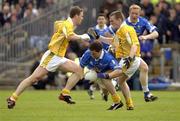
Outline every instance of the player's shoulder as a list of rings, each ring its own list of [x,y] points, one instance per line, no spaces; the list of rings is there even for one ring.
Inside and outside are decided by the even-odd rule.
[[[118,30],[119,32],[123,31],[127,31],[135,29],[134,28],[126,23],[127,22],[123,22]]]
[[[72,19],[70,17],[68,18],[67,19],[63,21],[63,25],[67,26],[72,27],[73,25]]]
[[[107,62],[109,59],[109,61],[113,59],[114,58],[108,51],[104,50],[103,49],[104,53],[104,58]]]
[[[146,18],[139,16],[138,18],[140,23],[148,23],[148,20]]]
[[[56,26],[57,27],[62,25],[64,21],[62,20],[58,20],[54,22],[54,26]]]
[[[87,55],[90,56],[91,54],[89,49],[87,49],[84,53],[83,55]]]
[[[80,59],[82,61],[87,60],[91,58],[91,54],[89,49],[85,51]]]
[[[106,63],[110,63],[113,62],[114,63],[118,63],[114,56],[111,55],[113,54],[111,54],[107,51],[106,50],[106,55],[104,59],[105,64]]]
[[[58,20],[53,23],[55,24],[61,24],[65,21],[62,20]]]

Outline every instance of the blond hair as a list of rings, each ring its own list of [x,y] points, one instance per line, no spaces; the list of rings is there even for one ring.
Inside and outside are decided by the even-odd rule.
[[[133,9],[139,9],[139,11],[141,11],[141,7],[135,4],[134,4],[129,7],[129,11],[131,11]]]

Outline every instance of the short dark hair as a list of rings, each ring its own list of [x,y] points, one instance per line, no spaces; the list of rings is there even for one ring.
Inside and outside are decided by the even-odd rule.
[[[73,6],[70,10],[70,18],[72,18],[76,15],[80,15],[81,11],[82,12],[84,11],[78,6]]]
[[[102,16],[103,17],[107,18],[105,17],[107,16],[103,13],[99,13],[97,17],[97,18]]]
[[[97,40],[95,40],[95,41],[91,43],[89,47],[90,51],[94,51],[99,52],[102,50],[102,43]]]
[[[125,19],[124,14],[120,11],[118,10],[113,12],[110,14],[110,18],[111,16],[115,16],[116,19],[119,19],[124,20]]]

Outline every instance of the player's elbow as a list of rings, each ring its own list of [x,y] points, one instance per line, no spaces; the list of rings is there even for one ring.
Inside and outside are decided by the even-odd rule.
[[[77,37],[73,35],[69,36],[66,38],[71,41],[77,40]]]
[[[133,44],[131,47],[131,50],[135,52],[137,51],[138,47],[138,45],[137,44]]]
[[[117,69],[117,74],[119,77],[122,73],[122,70],[121,69]]]
[[[159,33],[156,31],[153,32],[154,38],[155,39],[159,37]]]
[[[119,77],[122,73],[122,70],[121,69],[117,69],[112,72],[114,73],[109,74],[110,79]]]

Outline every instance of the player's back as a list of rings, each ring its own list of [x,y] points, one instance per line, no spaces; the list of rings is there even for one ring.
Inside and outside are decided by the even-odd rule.
[[[69,40],[67,38],[70,34],[74,34],[73,31],[74,30],[73,25],[69,19],[68,19],[64,21],[56,21],[54,24],[54,33],[48,46],[49,50],[55,54],[59,56],[64,57],[65,54],[68,46],[69,44]]]
[[[117,31],[116,34],[116,36],[117,40],[115,40],[119,42],[117,44],[118,46],[116,48],[116,58],[126,57],[130,55],[129,54],[131,49],[132,44],[136,44],[138,46],[136,54],[136,56],[140,56],[140,47],[137,35],[133,27],[128,25],[124,22]]]
[[[117,66],[118,64],[117,60],[109,53],[105,50],[102,50],[102,51],[101,55],[99,59],[94,59],[91,54],[90,50],[87,50],[83,55],[80,61],[80,65],[83,67],[87,66],[90,69],[94,69],[98,72],[105,72],[109,70],[111,70]],[[111,64],[112,63],[114,64]]]

